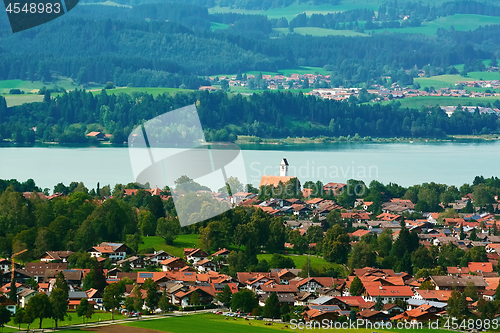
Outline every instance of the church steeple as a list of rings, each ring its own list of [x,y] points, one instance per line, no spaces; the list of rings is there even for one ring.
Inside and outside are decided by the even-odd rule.
[[[280,164],[280,176],[288,176],[288,167],[289,165],[286,158],[283,158],[282,162]]]

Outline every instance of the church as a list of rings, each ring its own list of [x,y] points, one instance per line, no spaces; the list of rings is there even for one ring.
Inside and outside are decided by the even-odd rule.
[[[271,185],[274,187],[278,186],[279,182],[282,182],[283,184],[287,183],[290,179],[295,178],[297,177],[294,177],[288,176],[288,172],[289,164],[286,158],[283,158],[280,164],[280,175],[278,176],[273,176],[263,175],[260,182],[259,188],[262,186],[267,185],[267,186]]]

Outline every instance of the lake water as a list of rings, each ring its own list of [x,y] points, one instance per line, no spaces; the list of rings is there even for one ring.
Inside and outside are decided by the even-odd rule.
[[[482,175],[486,177],[500,176],[500,141],[465,143],[346,143],[299,145],[285,145],[245,146],[241,147],[248,181],[257,186],[262,175],[278,175],[281,159],[286,157],[290,165],[289,176],[298,176],[302,184],[308,180],[320,180],[324,182],[343,182],[351,178],[363,180],[367,184],[374,179],[384,183],[392,182],[405,186],[427,182],[434,182],[458,185],[465,183],[471,183],[476,175]],[[0,179],[16,179],[23,181],[32,177],[41,188],[49,187],[52,191],[55,184],[62,182],[67,185],[73,181],[83,181],[88,188],[94,188],[98,182],[102,185],[121,183],[125,184],[134,181],[128,148],[112,147],[90,147],[82,148],[55,146],[48,147],[8,147],[0,148]]]

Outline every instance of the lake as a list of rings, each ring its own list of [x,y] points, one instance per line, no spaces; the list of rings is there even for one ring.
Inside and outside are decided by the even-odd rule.
[[[339,143],[325,144],[241,146],[248,181],[257,187],[262,175],[279,175],[279,165],[283,157],[288,159],[289,165],[289,175],[298,177],[302,184],[308,180],[320,180],[324,183],[331,182],[344,182],[351,178],[363,180],[366,184],[375,179],[385,184],[391,182],[406,186],[428,182],[436,182],[459,186],[465,183],[471,183],[477,174],[485,177],[500,176],[500,141],[468,142],[368,143]],[[101,187],[107,184],[126,183],[135,181],[127,147],[67,147],[54,145],[49,147],[0,147],[0,179],[17,179],[21,182],[33,178],[38,186],[52,190],[55,184],[62,182],[67,185],[73,181],[83,181],[88,188],[94,188],[99,181]]]

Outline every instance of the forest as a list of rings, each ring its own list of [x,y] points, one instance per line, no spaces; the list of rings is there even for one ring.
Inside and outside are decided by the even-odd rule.
[[[47,90],[44,102],[33,103],[7,108],[5,99],[0,96],[0,139],[21,143],[33,143],[37,141],[67,143],[88,143],[87,132],[100,131],[113,135],[111,143],[123,143],[135,126],[166,112],[192,104],[196,105],[207,141],[234,142],[239,134],[265,138],[308,137],[355,137],[359,139],[366,137],[421,137],[442,138],[448,135],[491,134],[500,131],[500,122],[495,114],[482,114],[457,110],[450,118],[440,107],[424,108],[420,110],[400,108],[397,103],[386,105],[361,103],[355,96],[345,103],[289,92],[266,92],[249,96],[233,95],[220,91],[213,93],[202,91],[170,95],[164,94],[157,97],[144,93],[110,95],[104,90],[95,95],[84,90],[75,90],[52,98]],[[360,93],[360,100],[366,94]]]
[[[175,87],[196,89],[200,86],[211,84],[204,76],[255,70],[267,71],[304,66],[321,67],[331,72],[331,86],[347,86],[380,84],[380,76],[407,75],[403,82],[411,85],[418,72],[405,73],[415,68],[420,69],[427,65],[435,67],[438,71],[447,71],[450,66],[461,64],[469,66],[482,59],[491,59],[498,45],[500,25],[484,27],[468,32],[440,29],[436,36],[393,34],[376,34],[368,38],[336,36],[322,37],[303,36],[295,34],[281,35],[272,29],[278,27],[293,29],[302,26],[317,26],[344,29],[362,29],[363,22],[374,25],[391,23],[394,16],[404,11],[427,13],[431,7],[414,4],[415,8],[406,3],[393,10],[390,2],[380,8],[386,11],[385,19],[368,20],[374,12],[360,9],[335,14],[306,16],[302,14],[289,22],[285,18],[269,20],[265,15],[221,14],[209,14],[207,8],[194,4],[140,4],[133,9],[108,6],[77,6],[70,14],[38,27],[15,34],[10,33],[7,21],[0,19],[0,33],[2,40],[0,47],[0,80],[17,79],[50,82],[54,76],[70,77],[79,85],[85,86],[91,83],[104,84],[110,81],[119,86]],[[450,15],[454,13],[483,13],[486,5],[468,1],[434,8],[436,15]],[[229,25],[227,29],[209,30],[213,22]],[[419,24],[422,19],[409,18],[408,24]],[[499,11],[488,3],[487,8],[492,10],[493,15]]]

